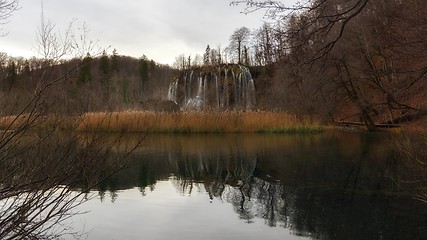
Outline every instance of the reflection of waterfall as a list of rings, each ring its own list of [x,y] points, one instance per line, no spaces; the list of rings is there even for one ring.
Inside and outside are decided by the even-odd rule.
[[[231,108],[238,109],[247,109],[255,107],[256,103],[254,82],[251,74],[248,68],[244,66],[233,64],[228,64],[209,67],[202,67],[184,71],[179,78],[171,82],[168,95],[169,100],[173,101],[179,104],[184,108],[189,109],[197,109],[218,108],[227,109]]]
[[[182,157],[177,157],[169,158],[170,164],[176,167],[174,171],[176,174],[173,180],[175,185],[184,195],[191,194],[194,188],[199,189],[204,188],[211,199],[218,198],[231,203],[239,217],[249,223],[253,222],[253,217],[263,218],[269,226],[276,226],[278,221],[284,226],[288,226],[288,219],[289,208],[293,206],[294,200],[284,187],[277,181],[271,178],[270,182],[254,176],[257,168],[257,156],[251,154],[243,153],[237,150],[232,152],[207,156],[198,153],[188,154]]]
[[[224,202],[231,204],[235,214],[246,223],[257,222],[262,218],[266,225],[286,228],[299,239],[327,239],[331,240],[352,239],[395,239],[397,235],[403,239],[424,239],[426,234],[422,230],[426,217],[425,206],[414,204],[412,196],[402,192],[400,186],[394,180],[413,172],[413,164],[400,161],[389,142],[389,134],[375,136],[352,132],[334,132],[315,135],[248,135],[242,134],[220,135],[151,135],[145,139],[143,151],[134,151],[129,166],[99,185],[103,193],[136,187],[140,188],[142,195],[155,189],[163,194],[161,184],[156,185],[157,181],[169,180],[181,194],[202,196],[202,200],[210,201],[228,209]],[[203,202],[190,210],[202,211],[207,207]],[[206,211],[206,220],[211,218],[210,214],[217,215],[216,211]],[[139,140],[138,135],[127,135],[127,140],[133,137]],[[199,92],[199,79],[197,84],[192,87]],[[172,208],[182,207],[171,201]],[[220,95],[213,94],[214,99],[218,100]],[[161,210],[152,216],[157,216],[162,214]],[[154,202],[158,205],[157,198],[151,198]],[[206,85],[202,84],[203,92]]]

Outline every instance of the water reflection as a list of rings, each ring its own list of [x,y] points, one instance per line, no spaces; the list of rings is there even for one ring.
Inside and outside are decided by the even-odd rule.
[[[207,194],[206,201],[220,200],[231,204],[242,222],[250,224],[257,219],[264,219],[265,225],[289,229],[294,235],[317,239],[423,239],[427,233],[425,226],[426,208],[412,198],[414,189],[407,187],[403,190],[399,181],[402,167],[396,167],[395,153],[389,141],[390,137],[382,134],[363,134],[330,132],[324,134],[303,136],[259,135],[210,135],[174,136],[158,135],[148,136],[143,150],[134,153],[129,168],[119,172],[101,185],[98,190],[102,200],[108,196],[112,202],[121,196],[117,191],[137,187],[144,198],[146,191],[155,191],[156,183],[161,180],[169,180],[182,195],[192,195],[193,191],[203,189]]]

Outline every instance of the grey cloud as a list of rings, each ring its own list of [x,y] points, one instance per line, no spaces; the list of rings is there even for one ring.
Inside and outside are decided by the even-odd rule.
[[[161,62],[165,59],[172,59],[181,53],[190,54],[202,53],[207,44],[215,47],[218,43],[225,47],[228,43],[228,38],[236,28],[246,25],[249,29],[261,26],[262,13],[247,15],[240,14],[242,7],[229,7],[229,0],[125,0],[118,1],[114,0],[44,0],[45,17],[52,20],[59,28],[65,29],[70,21],[74,18],[78,19],[78,25],[86,21],[90,30],[90,37],[94,40],[98,39],[103,47],[110,45],[118,50],[120,54],[138,57],[143,53],[157,61]],[[20,49],[31,49],[35,44],[35,32],[40,21],[40,14],[41,10],[40,1],[28,0],[21,0],[22,9],[15,13],[9,24],[4,27],[11,33],[10,35],[0,40],[3,46],[9,46],[11,42],[20,42]],[[4,49],[0,47],[0,51],[13,51],[13,49]],[[33,46],[28,45],[32,38]]]

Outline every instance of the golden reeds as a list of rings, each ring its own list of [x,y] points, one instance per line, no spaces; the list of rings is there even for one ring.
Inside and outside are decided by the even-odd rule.
[[[170,133],[215,133],[272,132],[286,132],[305,133],[321,131],[321,126],[313,119],[306,117],[299,117],[285,112],[265,111],[236,111],[210,112],[190,111],[173,113],[167,112],[137,111],[127,110],[129,111],[102,113],[104,112],[88,113],[81,116],[78,121],[77,128],[80,131],[120,132]]]

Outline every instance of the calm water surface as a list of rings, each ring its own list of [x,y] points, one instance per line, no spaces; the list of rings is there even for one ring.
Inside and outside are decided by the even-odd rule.
[[[427,239],[427,207],[414,199],[412,189],[402,187],[402,164],[396,159],[390,135],[330,132],[317,135],[155,135],[147,136],[143,149],[133,153],[129,160],[129,167],[119,172],[91,192],[92,199],[79,206],[77,210],[88,213],[75,216],[71,219],[73,230],[85,232],[82,237],[89,239],[282,239]],[[129,136],[130,143],[133,137]]]

